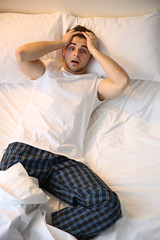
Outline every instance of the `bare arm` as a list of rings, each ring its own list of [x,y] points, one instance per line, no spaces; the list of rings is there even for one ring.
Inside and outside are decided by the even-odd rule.
[[[35,42],[23,45],[16,50],[16,58],[19,66],[22,72],[29,77],[30,77],[31,80],[34,80],[43,75],[45,68],[43,62],[39,59],[43,56],[51,52],[56,50],[61,49],[67,45],[70,41],[72,37],[75,33],[74,30],[70,30],[69,32],[65,34],[61,40],[55,41],[45,41]]]
[[[93,56],[100,64],[104,70],[108,77],[100,82],[98,89],[99,99],[101,100],[114,98],[118,96],[124,91],[127,86],[129,82],[129,78],[128,75],[122,67],[121,67],[112,59],[98,50],[97,47],[97,40],[95,36],[91,33],[86,32],[88,33],[82,33],[86,36],[87,40],[87,45],[90,52]]]

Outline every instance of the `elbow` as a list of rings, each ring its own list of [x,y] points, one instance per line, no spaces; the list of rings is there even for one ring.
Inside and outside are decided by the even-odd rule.
[[[128,85],[130,81],[129,75],[128,75],[126,71],[124,71],[124,76],[123,77],[124,79],[123,80],[126,85]]]
[[[126,79],[126,81],[125,79],[127,86],[130,82],[130,79],[127,73]]]
[[[130,79],[128,75],[129,74],[125,74],[125,75],[122,79],[122,88],[125,89],[128,85],[130,83]]]
[[[122,94],[128,86],[130,81],[130,79],[128,75],[126,74],[122,77],[121,78],[121,79],[118,85],[116,86],[118,87],[117,90],[116,95],[117,93],[116,97]]]
[[[20,48],[17,48],[15,53],[17,61],[17,62],[21,62],[25,61],[25,53],[23,49],[21,48],[23,47],[18,47]]]

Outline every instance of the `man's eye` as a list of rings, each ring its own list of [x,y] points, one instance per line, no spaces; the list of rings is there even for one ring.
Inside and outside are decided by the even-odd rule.
[[[86,50],[85,49],[81,49],[80,52],[82,53],[86,53]]]
[[[72,50],[70,51],[74,50],[74,47],[69,47],[69,50]]]

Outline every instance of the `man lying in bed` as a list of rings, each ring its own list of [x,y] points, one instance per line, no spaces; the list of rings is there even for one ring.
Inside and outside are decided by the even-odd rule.
[[[29,175],[38,178],[40,187],[48,191],[62,200],[72,206],[63,209],[52,214],[52,222],[54,226],[72,234],[78,239],[83,240],[87,240],[91,239],[114,224],[121,216],[120,202],[117,196],[101,179],[79,160],[83,155],[83,142],[90,116],[97,106],[105,99],[110,99],[116,97],[122,93],[128,84],[129,78],[125,71],[115,62],[97,49],[97,39],[93,32],[81,26],[77,26],[66,33],[61,40],[53,41],[45,41],[27,44],[18,48],[16,52],[17,61],[22,72],[28,76],[31,80],[35,80],[32,99],[28,104],[27,110],[24,110],[23,118],[17,131],[14,142],[10,143],[2,159],[1,165],[1,169],[4,170],[16,163],[20,161],[27,171]],[[61,70],[57,70],[54,64],[45,65],[40,59],[42,56],[59,49],[63,49],[63,66]],[[91,60],[93,56],[100,63],[109,78],[102,79],[95,74],[86,74],[87,65]]]

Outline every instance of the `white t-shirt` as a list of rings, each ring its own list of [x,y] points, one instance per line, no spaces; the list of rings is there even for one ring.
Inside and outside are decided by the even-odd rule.
[[[101,79],[95,74],[89,74],[75,75],[68,72],[63,69],[56,70],[53,62],[46,66],[45,72],[41,77],[34,81],[32,94],[28,103],[24,110],[23,115],[13,136],[12,141],[17,141],[25,143],[44,150],[63,155],[76,160],[83,158],[83,143],[85,135],[91,114],[101,102],[98,100],[97,93],[97,87]]]

